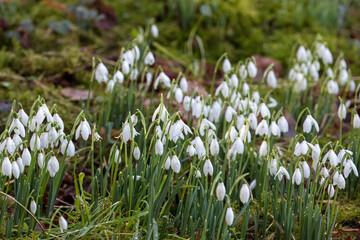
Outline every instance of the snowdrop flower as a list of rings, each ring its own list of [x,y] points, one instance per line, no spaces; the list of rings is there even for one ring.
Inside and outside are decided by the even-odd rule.
[[[12,167],[12,174],[16,180],[17,179],[18,179],[20,175],[20,170],[18,165],[17,162],[16,163],[15,161],[11,163]]]
[[[10,126],[10,133],[13,129],[14,131],[14,132],[24,138],[25,136],[25,129],[23,125],[20,120],[16,118],[15,120],[14,118]]]
[[[242,93],[243,95],[247,95],[249,90],[250,90],[250,89],[249,85],[245,82],[242,87]]]
[[[0,150],[3,151],[4,149],[11,154],[13,154],[15,150],[16,146],[14,141],[9,137],[7,137],[0,145]]]
[[[137,160],[141,159],[140,158],[141,154],[139,147],[135,147],[133,151],[134,158]]]
[[[226,193],[226,191],[225,184],[222,182],[220,182],[217,186],[216,190],[216,194],[217,198],[219,201],[223,201],[225,197]]]
[[[238,88],[239,81],[236,75],[237,74],[232,74],[229,80],[229,81],[230,84],[228,84],[234,88]]]
[[[272,121],[270,125],[270,129],[269,134],[271,133],[272,135],[280,137],[281,132],[279,127],[276,123],[275,121]]]
[[[163,153],[163,145],[162,143],[158,138],[155,145],[155,153],[156,155],[160,155],[160,157]]]
[[[316,131],[319,132],[319,126],[315,119],[310,115],[307,115],[307,116],[303,124],[303,130],[305,133],[309,133],[311,130],[312,126],[314,126]]]
[[[247,66],[248,73],[251,78],[254,78],[257,74],[257,69],[255,65],[252,61],[250,61]]]
[[[214,156],[218,154],[219,152],[219,146],[218,142],[216,138],[213,138],[211,141],[210,148],[210,152],[212,156]]]
[[[268,105],[269,108],[273,108],[277,106],[278,104],[276,100],[272,97],[269,98],[270,103]]]
[[[206,176],[210,175],[211,177],[213,174],[213,166],[210,160],[208,160],[210,159],[206,160],[204,165],[203,168],[204,175]]]
[[[247,140],[248,143],[250,143],[251,139],[251,134],[249,130],[249,126],[247,125],[243,125],[240,130],[240,137],[241,141],[243,141]],[[246,138],[248,139],[245,139]]]
[[[113,77],[114,82],[122,84],[120,83],[123,83],[124,79],[124,74],[122,72],[118,71],[117,70]]]
[[[249,201],[250,197],[250,192],[249,188],[247,184],[243,184],[240,190],[240,201],[244,204],[245,204]]]
[[[22,159],[20,158],[21,157],[17,158],[16,162],[19,168],[21,174],[22,172],[23,174],[24,168],[24,167]]]
[[[10,178],[11,178],[12,174],[12,165],[8,157],[5,157],[3,161],[1,169],[2,175],[7,176]]]
[[[81,136],[85,142],[88,138],[91,132],[91,129],[89,123],[84,119],[85,120],[81,121],[76,131],[75,136],[76,141],[80,136],[81,134]]]
[[[329,176],[329,172],[327,168],[325,167],[323,167],[320,172],[323,176],[325,178],[327,178]]]
[[[296,168],[296,169],[293,174],[292,180],[292,184],[296,183],[298,185],[300,184],[302,179],[302,175],[299,168]]]
[[[295,146],[294,154],[295,156],[306,155],[308,151],[308,143],[306,141],[302,141],[301,143],[298,142]]]
[[[314,63],[310,65],[310,75],[313,79],[313,80],[317,82],[319,79],[319,74],[317,69],[316,68],[315,64]]]
[[[27,126],[29,116],[28,118],[28,116],[24,110],[22,109],[20,109],[18,113],[18,117],[23,125],[26,126]]]
[[[171,165],[171,160],[170,156],[168,156],[165,162],[164,167],[165,170],[169,170],[169,169]]]
[[[75,155],[75,147],[74,143],[70,140],[70,142],[67,141],[69,140],[64,140],[61,144],[60,148],[60,152],[64,155],[65,155],[65,150],[66,152],[66,156],[71,157]]]
[[[231,226],[233,224],[234,218],[234,214],[232,208],[230,207],[231,208],[227,208],[226,213],[225,220],[228,226]]]
[[[154,89],[156,90],[158,86],[159,83],[163,83],[166,87],[170,88],[171,86],[171,81],[169,77],[163,72],[161,72],[155,80],[154,85]]]
[[[127,143],[130,139],[134,139],[135,136],[139,135],[139,134],[135,129],[134,127],[130,128],[130,124],[129,123],[125,123],[124,125],[123,132],[120,134],[123,139],[124,143]]]
[[[40,143],[41,145],[40,138],[34,133],[31,138],[30,141],[30,149],[33,151],[40,149]]]
[[[62,215],[59,219],[59,226],[62,234],[64,230],[67,230],[68,226],[68,224],[64,217]]]
[[[310,168],[307,162],[306,161],[302,161],[301,163],[300,161],[300,166],[301,166],[304,178],[306,179],[310,177]]]
[[[246,79],[248,74],[246,68],[246,66],[245,65],[241,65],[239,69],[239,74],[241,79]]]
[[[37,206],[35,201],[33,199],[30,204],[30,210],[32,214],[35,214],[37,209]]]
[[[176,173],[179,173],[181,168],[181,164],[177,156],[175,155],[173,155],[171,159],[171,166],[172,170]]]
[[[331,167],[332,166],[336,166],[339,162],[338,156],[337,156],[335,152],[332,149],[328,151],[324,156],[322,160],[322,163],[325,164],[326,160],[329,159]]]
[[[328,194],[330,199],[334,196],[335,192],[335,190],[333,184],[329,184],[328,189]]]
[[[122,71],[125,75],[129,74],[131,69],[130,68],[130,64],[127,60],[123,60],[122,63],[121,69]]]
[[[24,166],[30,166],[31,162],[31,155],[28,149],[29,148],[24,148],[23,153],[22,151],[22,156],[21,156]]]
[[[155,38],[157,38],[159,36],[159,32],[158,28],[154,23],[151,27],[150,31],[152,36]]]
[[[267,136],[269,132],[267,121],[264,118],[258,125],[255,132],[256,135],[265,136]]]
[[[337,95],[339,92],[339,87],[337,83],[335,81],[331,80],[327,83],[327,89],[329,94]]]
[[[55,156],[52,156],[49,160],[47,166],[47,170],[48,170],[51,177],[54,177],[55,175],[59,170],[59,163]]]
[[[277,84],[277,80],[275,75],[273,71],[271,70],[268,74],[266,80],[267,80],[267,84],[272,88],[276,88]]]
[[[155,63],[155,59],[154,55],[150,52],[148,52],[145,57],[144,60],[145,65],[147,65],[151,66]]]
[[[353,128],[360,128],[360,118],[358,114],[355,114],[353,120]]]
[[[345,119],[346,117],[346,106],[344,104],[340,104],[339,108],[338,109],[338,117],[341,119]]]
[[[130,80],[132,81],[137,80],[139,72],[137,68],[135,68],[131,70],[130,75]]]
[[[109,80],[111,81],[108,81],[106,89],[106,91],[111,92],[113,91],[115,85],[115,81],[113,80]]]
[[[183,105],[184,109],[186,112],[190,111],[191,105],[192,100],[191,97],[187,96],[185,96],[183,100]]]
[[[154,122],[158,114],[159,114],[160,118],[163,122],[166,122],[168,118],[169,114],[164,104],[159,104],[159,105],[154,112],[152,116],[152,122]]]
[[[243,115],[239,115],[238,117],[237,115],[236,122],[236,127],[239,131],[241,129],[245,122],[245,117]]]
[[[275,179],[277,176],[279,181],[281,181],[283,178],[283,176],[287,176],[286,177],[289,181],[290,177],[290,176],[286,169],[282,166],[281,165],[278,171],[275,176]]]
[[[261,157],[265,157],[267,154],[267,142],[265,141],[263,141],[260,147],[259,154]]]
[[[234,114],[235,116],[236,112],[232,107],[228,106],[225,113],[225,119],[227,122],[231,122],[233,117]]]
[[[57,124],[56,125],[61,129],[64,130],[64,125],[63,121],[60,116],[56,113],[53,115],[53,122]]]
[[[267,107],[265,103],[261,103],[259,107],[260,112],[262,117],[265,118],[266,116],[269,120],[271,116],[271,114],[269,108]]]
[[[272,176],[276,175],[277,171],[277,160],[274,158],[273,158],[270,163],[270,175],[272,175]]]
[[[349,88],[349,92],[353,92],[351,93],[355,92],[356,88],[356,85],[354,80],[351,80],[348,84]]]
[[[192,100],[191,106],[192,110],[192,116],[196,116],[194,117],[199,118],[202,112],[202,105],[203,105],[201,100],[199,96],[197,97],[196,98]]]
[[[99,83],[103,82],[107,82],[108,78],[108,74],[109,74],[108,70],[104,64],[103,63],[99,63],[96,68],[95,73],[95,78]]]
[[[196,151],[195,147],[191,144],[187,147],[187,154],[188,152],[189,156],[193,156],[196,152]]]
[[[341,86],[344,86],[348,80],[349,76],[349,75],[346,69],[342,69],[340,72],[339,77],[339,81]]]
[[[347,178],[351,172],[352,171],[353,171],[355,176],[358,177],[358,171],[356,166],[353,162],[353,161],[349,159],[345,162],[344,166],[344,170],[343,171],[345,178]]]
[[[18,134],[14,134],[12,139],[15,145],[15,147],[16,149],[19,145],[20,150],[22,150],[23,146],[21,143],[22,143],[22,140]]]
[[[196,153],[197,154],[199,159],[202,159],[206,154],[206,150],[203,142],[200,137],[196,137],[191,143],[195,147]]]
[[[242,140],[239,136],[235,141],[231,148],[232,152],[232,153],[243,154],[244,150],[244,145]]]
[[[257,128],[258,124],[257,119],[255,113],[250,113],[247,120],[248,120],[250,128],[254,130]]]
[[[281,132],[283,133],[287,133],[289,130],[289,126],[287,121],[285,117],[283,116],[279,118],[277,122],[277,123],[279,127]]]
[[[231,65],[230,61],[226,58],[223,63],[222,68],[222,69],[225,74],[229,72],[231,69]]]
[[[221,83],[217,88],[215,92],[215,96],[218,96],[220,92],[221,92],[221,93],[225,99],[226,98],[229,96],[229,89],[228,85],[225,81]]]
[[[331,51],[327,48],[326,47],[323,51],[322,56],[322,60],[325,65],[328,64],[332,64],[333,62],[333,57]]]
[[[37,161],[39,168],[41,168],[41,170],[44,166],[44,154],[41,152],[38,154]]]
[[[252,191],[256,186],[256,179],[255,179],[250,183],[249,187]]]
[[[183,76],[180,80],[180,83],[179,84],[181,89],[185,94],[188,90],[188,83],[186,78],[184,77]]]
[[[176,88],[175,93],[175,100],[179,103],[181,103],[183,99],[183,92],[180,88]]]
[[[195,176],[196,178],[200,178],[201,176],[201,172],[198,170],[196,170]]]
[[[47,132],[43,132],[42,134],[41,132],[40,139],[40,149],[47,149],[49,146],[49,133]]]
[[[339,189],[344,189],[345,187],[345,180],[342,174],[340,174],[336,171],[333,178],[333,185],[337,185]]]
[[[297,51],[297,60],[301,62],[305,62],[307,60],[307,56],[306,49],[305,50],[304,46],[300,46]]]
[[[339,163],[343,163],[346,159],[345,160],[345,155],[347,154],[352,156],[353,153],[351,151],[343,149],[341,149],[338,154],[337,156],[338,158]]]

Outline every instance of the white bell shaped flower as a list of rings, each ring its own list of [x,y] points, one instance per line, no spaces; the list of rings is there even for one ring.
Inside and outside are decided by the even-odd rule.
[[[99,83],[103,82],[107,82],[108,78],[108,74],[109,74],[108,70],[104,64],[103,63],[99,63],[96,68],[95,73],[95,78]]]
[[[28,118],[29,118],[26,112],[22,109],[20,109],[18,113],[18,117],[23,125],[26,127],[28,122]]]
[[[274,157],[270,162],[270,170],[269,168],[270,172],[270,175],[275,176],[277,172],[277,161]]]
[[[163,145],[162,143],[158,138],[155,145],[155,154],[158,155],[162,156],[163,152]]]
[[[225,218],[225,220],[228,226],[231,226],[233,224],[234,218],[234,214],[232,208],[230,207],[231,208],[227,208]]]
[[[298,61],[303,62],[307,61],[307,53],[305,48],[303,47],[305,46],[300,46],[297,51],[297,52],[296,56]]]
[[[269,132],[268,125],[267,121],[264,118],[258,125],[255,132],[256,135],[265,136],[267,136]]]
[[[89,124],[86,120],[82,120],[84,121],[81,121],[75,133],[75,139],[77,140],[80,136],[81,135],[82,139],[86,141],[88,138],[91,132],[91,129]]]
[[[355,176],[358,177],[358,171],[356,166],[352,160],[348,159],[345,163],[344,165],[344,169],[343,172],[346,179],[353,170]]]
[[[260,147],[259,152],[260,157],[265,157],[267,154],[267,141],[263,141]]]
[[[184,93],[187,93],[188,89],[188,82],[186,78],[184,77],[183,76],[180,80],[179,84],[181,89]]]
[[[133,151],[133,155],[136,160],[139,160],[141,155],[141,153],[139,147],[135,147]]]
[[[346,117],[346,110],[347,112],[346,107],[344,104],[340,104],[339,108],[338,109],[338,117],[341,119],[345,119]]]
[[[213,174],[213,166],[210,160],[208,158],[205,162],[204,166],[203,167],[203,171],[205,176],[209,176],[207,175],[212,176]]]
[[[283,116],[282,116],[278,119],[277,123],[279,127],[281,132],[283,133],[287,133],[289,130],[289,126],[287,121],[285,117]]]
[[[314,126],[316,131],[319,132],[319,126],[315,119],[310,115],[307,115],[307,116],[303,124],[303,130],[305,133],[309,133],[311,130],[312,126]]]
[[[37,210],[37,206],[35,201],[33,199],[30,204],[30,210],[32,214],[35,214]]]
[[[219,144],[216,138],[213,138],[211,141],[210,148],[210,152],[212,156],[214,156],[218,154],[220,149]]]
[[[177,156],[175,155],[173,155],[171,159],[171,166],[172,170],[176,173],[179,173],[181,168],[181,164]]]
[[[271,70],[268,74],[266,80],[268,85],[272,88],[276,88],[277,86],[277,79],[274,73],[275,72]]]
[[[216,194],[217,198],[219,201],[223,201],[225,197],[226,193],[226,191],[225,184],[223,182],[219,182],[221,183],[218,183],[216,190]]]
[[[226,58],[223,62],[222,69],[225,74],[229,72],[231,69],[231,65],[230,61]]]
[[[125,123],[123,128],[123,132],[120,134],[123,139],[124,143],[127,143],[131,138],[131,140],[134,139],[135,136],[139,135],[139,134],[135,129],[134,127],[130,128],[130,124],[129,123]]]
[[[306,155],[308,151],[308,143],[306,141],[302,141],[301,143],[298,142],[295,146],[294,154],[295,156]]]
[[[250,199],[250,190],[248,184],[243,184],[240,190],[240,201],[244,204],[246,204]]]
[[[328,194],[330,199],[334,196],[335,192],[335,190],[333,184],[329,184],[328,189]]]
[[[2,175],[7,176],[10,178],[11,178],[12,174],[12,165],[8,157],[5,157],[3,161],[1,169]]]
[[[31,162],[31,155],[29,150],[27,149],[29,148],[24,148],[23,153],[22,151],[22,156],[21,156],[24,166],[30,166]]]
[[[62,215],[59,219],[59,226],[62,234],[64,230],[67,230],[68,226],[68,224],[64,217]]]
[[[358,114],[355,114],[353,118],[353,128],[360,128],[360,118]]]
[[[145,65],[147,65],[152,66],[155,62],[155,58],[152,52],[148,52],[145,57],[144,60]]]
[[[332,149],[328,151],[324,156],[322,160],[322,162],[324,165],[329,158],[330,165],[333,166],[337,166],[339,162],[338,156],[337,156],[335,152]]]
[[[31,151],[34,151],[40,149],[41,144],[40,139],[40,138],[34,133],[31,138],[30,141],[30,147]]]
[[[15,162],[10,163],[12,164],[12,174],[16,180],[17,179],[18,179],[20,175],[20,170],[18,165],[17,162],[13,161]]]
[[[159,32],[158,27],[154,24],[153,24],[150,29],[151,35],[155,38],[157,38],[159,36]]]
[[[290,176],[286,169],[282,166],[281,165],[278,171],[275,176],[275,179],[277,176],[279,181],[281,181],[282,180],[284,176],[289,180],[290,178]]]
[[[59,170],[59,163],[56,157],[54,156],[52,156],[49,160],[47,165],[47,169],[51,177],[54,177],[55,175]]]
[[[22,172],[23,174],[24,169],[24,165],[22,160],[20,156],[19,158],[17,158],[16,162],[19,168],[21,174]]]
[[[114,82],[117,83],[121,83],[119,84],[123,83],[124,79],[124,75],[121,71],[117,70],[119,71],[116,71],[113,77]]]
[[[301,170],[302,168],[302,173],[305,179],[309,178],[310,176],[310,172],[311,174],[310,168],[307,162],[306,161],[302,161],[301,163],[300,161]]]
[[[339,87],[337,83],[338,82],[333,81],[335,80],[330,80],[327,84],[327,89],[329,94],[336,95],[339,93]]]
[[[41,168],[41,170],[44,166],[44,154],[41,152],[38,154],[37,161],[39,168]]]
[[[270,136],[270,133],[274,136],[280,137],[281,133],[281,131],[279,127],[276,123],[275,121],[272,121],[270,125],[270,129],[269,134]]]
[[[301,172],[299,168],[296,168],[296,169],[293,174],[292,180],[292,184],[296,184],[295,183],[298,185],[300,184],[302,180],[302,176]]]
[[[247,66],[248,73],[251,78],[254,78],[257,74],[257,68],[253,62],[251,61],[250,61]]]

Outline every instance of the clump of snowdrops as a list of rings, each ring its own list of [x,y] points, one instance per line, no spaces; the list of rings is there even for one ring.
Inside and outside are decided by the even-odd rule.
[[[216,64],[214,76],[220,67],[225,76],[220,83],[212,81],[210,95],[201,95],[197,90],[190,92],[186,75],[179,73],[177,79],[172,79],[159,67],[154,69],[155,57],[150,50],[152,40],[158,36],[156,25],[149,25],[142,35],[134,41],[128,49],[123,49],[111,75],[104,63],[95,64],[90,88],[99,87],[104,90],[100,100],[88,100],[85,112],[80,114],[69,136],[64,135],[58,122],[53,115],[44,124],[32,108],[29,119],[39,123],[32,128],[32,121],[26,121],[26,140],[34,130],[29,141],[23,144],[24,150],[29,145],[31,149],[31,173],[40,172],[40,179],[44,178],[40,189],[44,190],[50,178],[49,196],[56,196],[65,170],[65,159],[75,154],[73,135],[86,141],[92,132],[90,152],[91,176],[74,175],[76,192],[75,205],[59,218],[59,228],[52,227],[49,232],[63,237],[80,238],[89,233],[102,235],[106,234],[129,233],[134,238],[159,239],[175,237],[186,237],[206,239],[261,238],[274,234],[279,238],[319,239],[330,238],[336,221],[338,192],[343,188],[356,189],[359,163],[357,148],[356,132],[360,122],[358,115],[345,104],[341,103],[338,112],[326,112],[343,120],[350,111],[353,119],[353,129],[350,140],[328,141],[322,139],[322,115],[317,113],[312,105],[305,107],[296,114],[295,126],[290,126],[284,112],[295,105],[287,106],[285,101],[276,100],[275,93],[278,87],[278,80],[271,66],[265,71],[261,84],[254,81],[258,71],[255,60],[250,57],[233,65],[224,53]],[[310,77],[315,81],[314,67],[319,76],[320,63],[315,63],[319,58],[329,70],[331,52],[326,48],[324,43],[317,43],[317,57],[300,46],[291,73],[304,76],[295,82],[296,94],[310,87],[303,81]],[[8,189],[10,177],[17,176],[12,168],[11,175],[8,166],[13,166],[17,156],[12,157],[15,151],[9,152],[7,139],[12,133],[9,119],[9,129],[2,134],[4,146],[2,165],[2,180]],[[42,197],[41,193],[30,191],[40,188],[35,184],[27,195],[21,193],[23,206],[32,209],[32,201]],[[103,142],[96,143],[100,138],[85,120],[85,116],[104,130]],[[90,177],[92,192],[85,192],[83,186],[85,177]],[[34,166],[40,153],[44,153],[44,168]],[[90,107],[98,108],[99,112],[93,117],[89,112]],[[41,135],[47,133],[48,144],[45,149]],[[47,204],[49,217],[53,210],[53,201]],[[262,95],[263,82],[267,83],[269,91]],[[24,213],[25,218],[34,229],[34,223],[28,215]],[[20,112],[11,111],[10,118],[14,115],[21,119]],[[39,99],[35,105],[42,109],[43,100]],[[42,110],[45,120],[48,111]],[[292,95],[292,102],[299,95]],[[6,155],[12,159],[4,161]],[[37,148],[37,137],[40,143]]]

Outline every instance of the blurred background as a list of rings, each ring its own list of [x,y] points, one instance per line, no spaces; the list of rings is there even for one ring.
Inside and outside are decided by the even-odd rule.
[[[159,29],[159,36],[153,45],[156,49],[151,49],[155,54],[158,62],[171,68],[179,68],[197,80],[207,82],[207,73],[212,73],[216,60],[226,51],[230,60],[234,62],[255,55],[261,60],[275,61],[279,68],[279,75],[285,78],[290,58],[299,43],[311,47],[314,40],[320,36],[326,41],[335,58],[342,52],[354,76],[360,75],[360,1],[355,0],[193,0],[130,0],[112,1],[108,0],[52,1],[18,0],[0,0],[0,112],[2,123],[11,105],[11,101],[15,98],[26,105],[32,103],[38,95],[42,95],[51,104],[64,105],[63,111],[70,116],[72,111],[77,114],[83,103],[77,101],[88,87],[92,68],[92,56],[98,57],[106,64],[115,65],[122,48],[132,44],[134,40],[141,41],[141,36],[147,24],[155,22]]]

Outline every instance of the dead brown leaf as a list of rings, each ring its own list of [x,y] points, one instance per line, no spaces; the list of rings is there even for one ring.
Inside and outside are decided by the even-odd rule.
[[[88,97],[89,90],[81,90],[73,88],[67,87],[69,88],[64,88],[61,90],[61,94],[65,97],[75,101],[86,100]],[[93,96],[93,92],[90,92],[90,97],[92,100]]]

